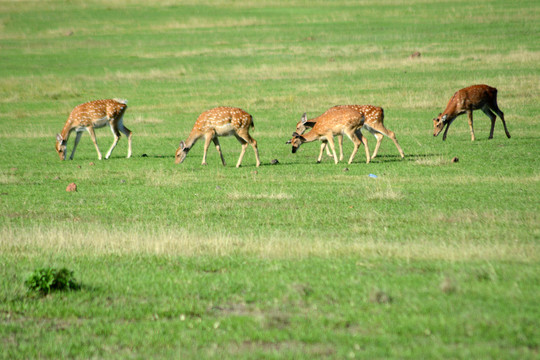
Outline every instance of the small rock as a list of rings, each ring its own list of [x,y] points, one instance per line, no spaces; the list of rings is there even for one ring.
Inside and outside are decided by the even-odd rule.
[[[369,297],[369,301],[373,303],[386,304],[388,304],[392,302],[392,298],[386,293],[385,292],[380,290],[376,290],[371,293]]]
[[[269,162],[273,165],[279,164],[279,163],[278,159],[274,159]]]
[[[454,282],[451,278],[447,277],[445,277],[439,286],[441,291],[447,294],[454,293],[456,290],[456,286]]]
[[[411,59],[418,58],[422,57],[421,56],[421,53],[418,51],[414,51],[416,52],[413,52],[410,56]]]
[[[221,190],[221,188],[218,184],[216,187],[216,190]]]
[[[76,192],[77,190],[77,185],[75,183],[71,183],[67,186],[66,191],[69,192]]]
[[[77,165],[77,168],[81,169],[81,165]]]
[[[149,156],[145,153],[140,156],[142,157],[147,157]]]
[[[456,163],[459,162],[459,158],[457,157],[453,157],[451,161],[452,163]]]
[[[343,171],[346,172],[350,170],[348,168],[344,168]]]
[[[60,180],[60,177],[59,176],[55,176],[54,179],[55,180]]]
[[[126,183],[126,180],[123,179],[119,182],[122,183]]]

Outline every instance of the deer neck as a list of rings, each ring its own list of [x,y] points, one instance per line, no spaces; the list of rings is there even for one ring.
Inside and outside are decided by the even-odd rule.
[[[75,126],[74,127],[72,119],[68,119],[68,120],[65,124],[60,134],[61,134],[62,139],[64,139],[64,141],[67,141],[71,133]]]
[[[315,127],[308,132],[303,135],[303,138],[306,140],[303,142],[312,142],[318,140],[325,135],[324,133],[320,133]]]
[[[199,139],[203,136],[203,133],[199,131],[192,131],[188,137],[185,141],[185,144],[184,151],[188,152],[191,148],[197,141]]]

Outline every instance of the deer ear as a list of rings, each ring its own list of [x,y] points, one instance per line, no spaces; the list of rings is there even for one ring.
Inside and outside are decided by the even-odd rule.
[[[297,132],[293,132],[292,137],[299,137],[300,136]]]
[[[307,115],[305,112],[302,116],[301,122],[303,123],[301,124],[305,124],[307,121]]]
[[[63,140],[62,136],[60,134],[56,134],[56,140],[60,142],[64,141]]]
[[[446,120],[448,117],[448,115],[446,114],[444,115],[443,115],[441,119],[442,121],[446,121]]]
[[[284,144],[291,144],[292,140],[290,139]]]
[[[185,147],[185,145],[184,141],[181,141],[179,144],[179,148],[182,149],[186,148]]]

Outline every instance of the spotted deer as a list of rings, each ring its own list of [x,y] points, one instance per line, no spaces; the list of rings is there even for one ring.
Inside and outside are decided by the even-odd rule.
[[[251,137],[249,133],[249,129],[254,127],[252,116],[240,108],[228,107],[218,107],[213,109],[203,112],[196,121],[188,137],[185,141],[181,141],[175,155],[175,163],[179,164],[183,162],[187,154],[198,140],[203,137],[205,139],[202,165],[207,165],[206,161],[207,151],[211,141],[213,141],[220,156],[224,167],[226,164],[218,138],[220,136],[225,136],[234,135],[242,146],[241,152],[236,167],[240,167],[248,144],[252,146],[256,159],[256,167],[260,166],[260,160],[256,140]]]
[[[499,108],[497,104],[497,89],[486,85],[474,85],[457,91],[452,97],[448,103],[445,110],[433,119],[434,129],[433,136],[437,137],[446,125],[442,140],[446,140],[448,129],[457,116],[467,113],[469,120],[468,119],[471,135],[471,141],[475,141],[475,136],[473,126],[473,110],[481,109],[491,120],[491,127],[489,139],[493,138],[494,129],[496,117],[492,110],[499,116],[503,124],[506,135],[509,139],[511,137],[508,131],[504,118],[504,114]]]
[[[366,163],[370,163],[370,154],[365,139],[360,130],[364,124],[365,119],[363,114],[350,108],[342,108],[332,111],[328,111],[316,118],[311,130],[304,135],[293,133],[293,138],[289,141],[292,145],[292,153],[296,153],[299,147],[304,143],[318,140],[322,141],[320,151],[317,162],[321,162],[323,151],[327,142],[332,152],[335,164],[339,162],[335,150],[333,137],[344,134],[354,143],[354,149],[349,159],[348,164],[352,163],[360,145],[364,144],[366,155]],[[305,124],[308,122],[306,113],[304,113],[301,122]]]
[[[376,157],[384,136],[386,136],[393,140],[400,154],[401,158],[404,158],[404,154],[393,131],[387,129],[384,125],[384,112],[383,108],[371,105],[339,105],[326,110],[330,112],[345,108],[349,108],[357,111],[363,114],[365,118],[363,128],[369,131],[377,140],[376,146],[371,156],[371,160]],[[317,119],[312,119],[304,123],[301,121],[298,122],[296,128],[296,132],[301,135],[306,131],[308,127],[313,127]],[[338,134],[338,142],[340,150],[340,160],[343,160],[343,152],[342,147],[343,137]],[[326,149],[328,154],[330,155],[327,147]],[[366,146],[367,144],[367,138],[366,141]]]
[[[124,133],[128,139],[128,149],[127,158],[130,158],[132,153],[132,132],[123,125],[123,117],[127,107],[127,100],[113,99],[108,99],[104,100],[96,100],[79,105],[74,108],[68,118],[61,133],[56,135],[56,148],[61,160],[66,160],[67,142],[71,133],[75,130],[76,136],[72,151],[69,160],[73,160],[74,154],[83,132],[88,131],[95,146],[98,155],[98,159],[101,160],[102,156],[96,140],[94,129],[103,127],[109,125],[115,138],[105,157],[107,160],[116,146],[120,138],[120,132]]]

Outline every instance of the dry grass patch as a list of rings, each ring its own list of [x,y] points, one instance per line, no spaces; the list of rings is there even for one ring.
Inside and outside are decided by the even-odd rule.
[[[288,200],[293,199],[293,195],[284,193],[266,193],[252,194],[244,192],[237,191],[233,191],[229,193],[228,192],[227,197],[232,200],[251,199],[261,199],[284,200]]]
[[[164,122],[165,121],[161,119],[156,117],[151,117],[153,116],[146,117],[140,114],[130,117],[129,122],[131,124],[160,124]]]
[[[135,226],[128,230],[122,229],[84,228],[80,226],[73,225],[60,228],[33,227],[21,229],[6,226],[0,229],[0,254],[12,256],[41,257],[45,254],[61,254],[67,257],[112,255],[205,256],[221,256],[242,255],[263,258],[277,258],[288,259],[312,257],[342,257],[355,256],[371,258],[422,260],[466,261],[476,260],[535,262],[540,260],[539,244],[529,242],[511,241],[502,243],[494,240],[481,240],[471,241],[465,236],[456,236],[451,239],[432,240],[420,238],[412,238],[402,242],[381,241],[379,236],[363,237],[350,241],[334,240],[325,238],[312,238],[302,241],[297,238],[292,239],[290,234],[263,234],[239,237],[221,233],[192,233],[185,229],[174,228],[148,229]]]
[[[218,22],[213,18],[207,18],[198,17],[194,18],[189,18],[184,20],[183,22],[175,21],[153,25],[148,28],[152,31],[161,32],[171,30],[195,29],[222,28],[239,27],[260,26],[268,23],[265,19],[252,17],[236,18],[222,18]]]
[[[375,191],[367,192],[366,197],[367,200],[400,200],[404,198],[404,195],[399,191],[394,190],[390,184],[386,183],[385,185],[377,185]]]
[[[432,157],[421,157],[417,158],[414,162],[414,164],[418,165],[427,166],[440,166],[447,165],[451,164],[451,159],[443,157],[444,156],[434,156]]]

